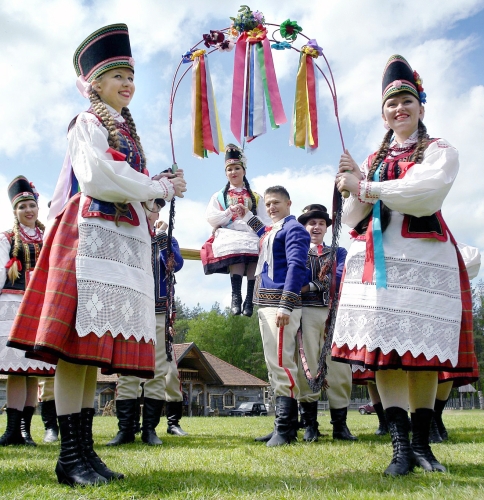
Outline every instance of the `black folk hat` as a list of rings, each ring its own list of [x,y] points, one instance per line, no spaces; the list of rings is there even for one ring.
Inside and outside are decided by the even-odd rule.
[[[79,45],[74,54],[73,61],[77,76],[88,82],[92,82],[96,77],[109,70],[122,67],[130,69],[134,71],[134,62],[131,51],[128,28],[125,24],[120,23],[103,27],[91,34]]]
[[[390,57],[385,67],[382,78],[382,104],[391,97],[402,92],[407,92],[414,96],[423,104],[426,102],[426,94],[423,92],[422,81],[418,73],[412,69],[407,60],[400,55],[396,54]]]
[[[246,163],[247,165],[247,160],[242,149],[237,146],[233,144],[227,144],[225,151],[225,167],[234,164],[240,164],[246,170],[247,168]]]
[[[20,202],[30,200],[37,202],[38,194],[35,189],[27,179],[23,176],[18,176],[12,180],[8,187],[8,195],[13,209]]]
[[[324,219],[328,228],[332,224],[332,220],[329,216],[326,207],[320,204],[310,204],[303,209],[303,214],[299,216],[297,220],[303,225],[306,225],[310,219]]]

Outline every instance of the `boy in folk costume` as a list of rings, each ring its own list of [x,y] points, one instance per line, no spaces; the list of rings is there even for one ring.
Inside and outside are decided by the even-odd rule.
[[[295,361],[296,337],[301,318],[301,289],[307,277],[306,262],[310,241],[309,234],[290,212],[291,202],[288,191],[281,186],[274,186],[267,189],[264,194],[264,201],[267,212],[273,223],[272,227],[267,227],[244,206],[238,205],[241,214],[245,214],[243,218],[261,239],[261,248],[256,271],[256,282],[254,303],[259,306],[258,313],[265,358],[269,372],[269,376],[276,400],[276,417],[274,430],[266,446],[272,447],[290,443],[296,439],[298,414],[297,399],[299,395],[299,388],[297,384],[297,365]]]
[[[303,209],[303,214],[298,217],[298,221],[306,228],[311,238],[311,245],[307,258],[307,266],[310,274],[309,283],[302,288],[302,335],[305,354],[310,372],[316,374],[320,355],[324,342],[325,325],[328,314],[329,294],[331,283],[331,274],[321,277],[320,273],[329,258],[331,248],[325,245],[323,241],[327,228],[333,223],[325,207],[319,204],[310,204]],[[327,359],[328,369],[326,380],[328,386],[326,390],[330,406],[331,422],[333,426],[333,439],[352,441],[357,439],[349,430],[346,424],[348,407],[350,401],[352,385],[352,373],[351,366],[346,364],[333,362],[329,353]],[[301,420],[301,426],[305,429],[304,440],[309,442],[318,440],[317,406],[322,391],[313,394],[306,379],[300,357],[299,361],[298,382],[300,393],[299,397]],[[338,290],[342,275],[347,251],[343,248],[338,246],[336,256],[336,290]]]

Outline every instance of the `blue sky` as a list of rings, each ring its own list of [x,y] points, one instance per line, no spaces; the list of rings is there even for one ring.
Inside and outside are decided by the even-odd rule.
[[[136,93],[130,107],[148,157],[148,167],[153,174],[172,164],[168,136],[168,109],[171,80],[181,55],[211,29],[221,29],[230,25],[229,16],[235,16],[241,1],[180,1],[175,10],[172,2],[153,0],[126,1],[27,0],[20,2],[0,2],[0,61],[5,72],[0,82],[3,97],[0,157],[0,228],[10,228],[11,216],[5,186],[15,175],[24,174],[35,183],[42,196],[40,220],[46,220],[46,203],[50,199],[65,155],[67,124],[89,104],[77,93],[72,58],[75,48],[89,34],[103,25],[123,21],[129,26],[136,67]],[[394,0],[338,0],[319,2],[309,7],[287,0],[266,0],[249,6],[264,13],[267,21],[279,24],[287,19],[296,20],[308,37],[317,39],[331,65],[337,85],[341,123],[346,144],[359,163],[378,146],[384,132],[380,115],[381,73],[390,54],[401,53],[422,76],[428,97],[425,122],[432,137],[445,137],[461,154],[461,170],[442,211],[457,240],[484,249],[484,206],[481,150],[484,128],[484,1],[480,0],[408,0],[403,4]],[[248,177],[253,188],[260,193],[271,184],[285,184],[292,196],[295,216],[309,203],[331,204],[332,184],[341,149],[329,92],[321,78],[318,97],[320,147],[314,155],[288,145],[289,128],[287,124],[247,145]],[[190,115],[190,73],[180,85],[174,108],[174,142],[178,164],[185,169],[188,187],[185,199],[178,201],[175,233],[182,247],[199,248],[211,231],[203,215],[210,196],[225,184],[223,156],[212,155],[205,161],[191,156]],[[189,262],[178,276],[178,295],[187,305],[209,307],[215,300],[227,306],[230,292],[227,276],[204,276],[200,262]],[[229,120],[234,52],[209,55],[211,73],[226,143],[235,141],[229,129]],[[298,58],[295,51],[274,51],[274,60],[286,115],[290,118]],[[350,245],[345,229],[341,244]]]

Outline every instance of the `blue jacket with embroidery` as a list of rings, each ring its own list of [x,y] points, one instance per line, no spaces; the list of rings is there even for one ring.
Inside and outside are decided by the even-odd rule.
[[[310,236],[304,227],[298,222],[294,216],[290,215],[285,218],[282,227],[277,233],[269,250],[273,256],[273,280],[269,277],[267,261],[263,265],[262,272],[257,276],[253,303],[260,306],[281,307],[291,311],[301,307],[301,287],[308,282],[307,275],[306,262],[310,244]],[[262,238],[271,229],[263,224],[258,217],[254,216],[247,221],[248,225]]]
[[[167,233],[164,231],[159,231],[152,239],[152,262],[154,278],[155,298],[155,311],[157,314],[166,313],[166,281],[167,245]],[[179,271],[183,266],[184,261],[181,255],[178,243],[175,238],[172,238],[172,246],[175,262],[175,272]]]

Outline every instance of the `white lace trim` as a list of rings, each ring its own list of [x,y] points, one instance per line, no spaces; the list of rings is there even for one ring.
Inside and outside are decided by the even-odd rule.
[[[82,221],[79,225],[79,245],[76,260],[76,273],[78,292],[78,301],[76,327],[79,336],[83,337],[92,332],[99,338],[108,331],[115,337],[121,335],[127,339],[132,336],[138,341],[142,339],[155,342],[155,312],[151,258],[151,240],[148,234],[144,232],[144,227],[121,226],[115,229],[113,222],[100,219]]]
[[[156,341],[154,299],[146,296],[128,287],[78,280],[78,306],[76,322],[76,329],[79,336],[83,337],[92,332],[100,338],[108,331],[115,337],[121,335],[127,339],[132,336],[138,341],[143,340],[147,341]]]
[[[23,294],[2,294],[0,297],[0,370],[6,371],[10,370],[19,371],[25,371],[29,369],[39,369],[48,371],[56,366],[41,361],[25,358],[25,351],[18,349],[6,346],[9,334],[21,302]]]
[[[361,279],[364,262],[363,256],[357,254],[347,261],[347,269],[336,321],[334,342],[338,348],[346,344],[349,349],[366,347],[369,352],[379,348],[385,355],[394,349],[400,356],[409,351],[415,357],[422,354],[429,360],[435,356],[442,362],[449,360],[454,367],[457,363],[461,315],[462,309],[458,277],[458,270],[450,266],[419,261],[393,258],[385,258],[388,288],[377,291],[374,284],[362,284]]]
[[[259,237],[254,232],[250,233],[243,231],[237,231],[230,229],[220,228],[215,233],[215,238],[211,248],[215,257],[220,257],[235,254],[245,254],[258,255],[259,251]]]

